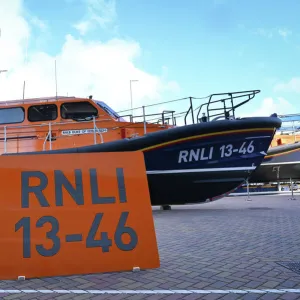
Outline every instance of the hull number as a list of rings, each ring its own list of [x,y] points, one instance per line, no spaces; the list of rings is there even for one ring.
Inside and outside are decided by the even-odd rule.
[[[240,148],[233,148],[233,144],[223,145],[220,147],[221,157],[222,159],[225,155],[225,157],[229,157],[234,153],[248,154],[253,153],[254,149],[253,142],[252,140],[247,146],[245,141],[243,143]]]
[[[100,223],[104,215],[103,213],[96,213],[95,217],[90,227],[86,238],[83,237],[84,235],[80,233],[65,235],[65,242],[80,242],[84,241],[86,248],[90,248],[97,247],[102,248],[102,252],[109,252],[113,242],[113,240],[118,249],[125,251],[132,251],[136,246],[138,242],[138,236],[132,227],[125,226],[129,213],[130,212],[122,212],[114,233],[114,239],[109,238],[109,231],[102,231],[96,238],[96,233],[100,227]],[[52,243],[51,247],[45,247],[41,244],[36,245],[35,247],[38,254],[44,257],[49,257],[58,254],[62,243],[59,231],[60,227],[58,219],[53,216],[48,215],[42,217],[35,223],[35,227],[41,228],[45,225],[47,228],[46,236]],[[31,229],[33,225],[31,222],[30,217],[24,217],[15,224],[15,231],[22,229],[23,231],[23,258],[29,258],[32,256],[31,251],[31,246],[32,242],[31,235]],[[130,242],[126,244],[122,241],[123,234],[128,234],[130,238]],[[50,229],[48,228],[50,223]]]
[[[213,146],[206,148],[202,148],[187,150],[183,150],[179,152],[178,164],[179,163],[185,162],[200,161],[211,160],[212,158],[217,159],[213,154],[217,153],[218,157],[222,158],[227,157],[231,157],[233,153],[245,154],[249,154],[253,153],[255,149],[253,145],[253,140],[251,140],[250,143],[244,142],[243,143],[240,147],[235,148],[232,144],[223,145],[218,148],[213,147]]]

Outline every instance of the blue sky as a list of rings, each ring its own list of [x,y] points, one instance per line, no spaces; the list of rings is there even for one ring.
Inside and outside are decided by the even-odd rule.
[[[128,54],[128,60],[138,70],[164,81],[164,86],[170,83],[169,88],[163,88],[153,95],[148,93],[147,98],[140,90],[140,98],[136,94],[135,103],[162,101],[190,96],[201,97],[212,93],[258,89],[262,92],[240,112],[244,113],[267,114],[271,112],[284,113],[300,113],[299,97],[300,93],[300,24],[299,19],[300,1],[294,0],[281,1],[208,0],[173,1],[169,0],[118,0],[114,1],[86,0],[54,0],[50,1],[24,0],[22,4],[22,15],[31,27],[28,53],[34,57],[38,51],[53,57],[61,55],[66,42],[67,35],[86,44],[92,42],[105,44],[114,38],[139,48],[134,54]],[[125,96],[118,95],[119,99],[124,97],[126,104],[121,108],[128,106],[129,90]],[[142,86],[142,78],[132,78],[141,80],[133,85],[136,90]],[[128,86],[128,79],[124,85]],[[114,98],[112,106],[116,104]],[[105,95],[110,94],[108,89]]]

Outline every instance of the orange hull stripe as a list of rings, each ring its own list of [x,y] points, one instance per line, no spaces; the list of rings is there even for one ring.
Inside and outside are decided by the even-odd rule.
[[[267,155],[266,158],[276,157],[279,156],[290,153],[300,151],[300,146],[298,149],[288,150],[290,151],[283,152],[276,154],[271,155]]]

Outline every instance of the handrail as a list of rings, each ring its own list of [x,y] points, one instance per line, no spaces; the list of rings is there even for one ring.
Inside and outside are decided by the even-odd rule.
[[[93,129],[94,133],[94,144],[96,144],[96,130],[100,136],[101,140],[101,143],[103,143],[103,138],[102,134],[96,124],[95,116],[93,116],[93,121],[94,129],[93,127],[94,131]]]
[[[115,118],[111,118],[104,114],[94,116],[89,120],[83,120],[77,123],[72,120],[58,121],[54,121],[37,124],[33,124],[19,125],[15,124],[9,125],[4,124],[0,125],[0,135],[4,134],[4,151],[7,152],[7,140],[13,138],[40,138],[39,134],[44,127],[48,127],[48,131],[44,139],[43,146],[44,150],[46,147],[46,142],[49,141],[49,146],[52,150],[52,131],[55,126],[59,126],[79,124],[89,124],[93,121],[94,143],[95,145],[97,142],[97,133],[100,135],[101,143],[104,142],[103,136],[97,125],[103,122],[112,122],[111,126],[105,126],[107,130],[114,130],[124,128],[140,128],[141,124],[143,124],[144,130],[144,134],[147,134],[147,126],[153,123],[149,121],[158,120],[152,124],[161,124],[162,127],[168,127],[171,121],[173,126],[176,126],[177,118],[184,117],[184,123],[187,124],[187,117],[191,114],[192,123],[200,122],[199,115],[203,108],[205,108],[207,113],[207,121],[210,121],[211,117],[218,117],[214,119],[218,119],[222,117],[228,118],[231,112],[235,119],[235,110],[242,105],[253,99],[260,90],[253,90],[247,91],[221,93],[217,93],[204,97],[189,97],[162,102],[143,106],[132,109],[134,110],[142,108],[142,115],[133,116],[132,114],[126,115],[130,117],[130,122],[124,121],[116,122]],[[180,101],[184,100],[189,100],[189,106],[187,110],[177,113],[173,110],[164,110],[160,113],[152,113],[146,114],[146,109],[153,106]],[[204,103],[195,105],[195,101],[203,100],[208,98],[208,101]],[[246,99],[237,103],[234,101],[243,97],[246,97]],[[212,105],[220,102],[221,106],[216,108],[212,107]],[[133,122],[137,118],[142,118],[142,122]],[[35,132],[34,136],[28,135],[24,135],[29,132]],[[7,129],[14,129],[9,131],[10,138],[7,138]],[[226,105],[226,101],[230,101],[230,105]],[[15,130],[23,129],[20,133],[18,130],[16,134]],[[19,137],[12,137],[10,136],[15,134]],[[71,99],[75,97],[67,97]],[[28,127],[31,131],[27,131]],[[34,130],[34,128],[42,128],[38,129]],[[56,136],[56,139],[61,137]],[[214,99],[218,97],[221,99]],[[150,117],[157,117],[155,119]],[[3,134],[1,131],[3,127]],[[99,117],[105,117],[100,119]]]
[[[207,118],[210,122],[210,118],[214,116],[224,115],[225,119],[229,117],[229,114],[232,110],[233,116],[234,119],[235,117],[235,109],[248,102],[255,97],[256,94],[260,92],[260,90],[249,90],[251,91],[232,92],[211,94],[208,102],[202,104],[199,108],[199,110],[197,114],[197,119],[199,119],[199,116],[201,111],[204,106],[206,106]],[[211,104],[216,103],[217,103],[220,102],[223,104],[223,107],[217,108],[210,108]],[[234,103],[234,99],[240,98],[243,97],[248,97],[247,99],[235,105]],[[218,96],[225,96],[225,95],[230,97],[222,97],[221,99],[213,100],[212,99],[213,97]],[[216,110],[221,110],[224,112],[214,114],[212,115],[209,113],[212,111],[218,111]],[[230,100],[231,107],[226,106],[226,100]],[[237,95],[240,94],[242,95]]]
[[[185,125],[187,124],[186,120],[190,112],[191,112],[192,116],[192,120],[194,125],[194,116],[193,103],[192,101],[193,97],[189,97],[190,103],[190,105],[188,111],[187,111],[185,116],[184,119]]]
[[[168,101],[152,104],[145,106],[140,107],[146,111],[146,108],[153,106],[177,101],[181,101],[189,99],[190,104],[188,110],[182,112],[176,113],[172,110],[165,110],[160,113],[156,113],[146,114],[144,111],[142,115],[131,116],[133,115],[125,115],[130,117],[131,121],[127,123],[129,124],[118,126],[114,126],[114,129],[125,127],[134,127],[135,125],[134,119],[139,118],[143,118],[142,122],[146,122],[155,121],[153,124],[162,122],[162,125],[164,125],[166,119],[172,120],[172,125],[176,127],[176,118],[184,117],[185,124],[187,124],[187,117],[191,114],[192,118],[192,122],[195,123],[195,119],[194,112],[198,110],[196,121],[197,123],[199,120],[199,115],[205,105],[206,107],[207,105],[208,119],[213,116],[223,115],[221,114],[225,113],[230,112],[252,99],[259,90],[255,90],[251,91],[233,92],[225,93],[221,93],[211,94],[210,96],[198,98],[199,97],[189,97]],[[0,128],[6,126],[7,129],[13,128],[14,129],[23,129],[37,127],[41,127],[48,126],[48,122],[46,123],[37,124],[19,125],[0,125]],[[58,121],[51,122],[53,126],[74,124],[74,121],[70,120],[56,122]],[[206,98],[210,99],[206,103],[202,103],[201,105],[194,109],[193,101],[206,99]],[[247,99],[241,103],[235,104],[233,100],[244,96],[248,96],[248,99]],[[215,109],[210,107],[211,104],[217,103],[218,102],[223,102],[223,107]],[[97,120],[96,123],[100,122],[109,121],[113,120],[102,114],[98,117],[106,117],[105,119]],[[227,100],[231,100],[231,107],[228,109],[224,108],[224,105]],[[208,113],[222,109],[223,112],[213,114],[211,115]],[[228,96],[221,99],[214,100],[213,97],[218,96],[224,96]],[[157,116],[161,116],[161,118],[150,118],[150,120],[146,117],[154,117]],[[79,123],[90,123],[90,120],[83,121]]]
[[[119,114],[119,118],[130,117],[130,120],[132,123],[134,118],[143,117],[144,120],[144,116],[134,116],[131,114],[121,115],[120,113],[131,111],[139,109],[147,108],[159,105],[170,103],[187,100],[188,98],[190,101],[190,107],[192,106],[192,108],[190,108],[186,111],[181,113],[179,113],[176,115],[187,114],[192,110],[192,119],[194,124],[193,106],[192,101],[192,99],[206,99],[210,96],[207,96],[199,98],[192,97],[178,98],[180,99],[170,100],[166,101],[147,105],[142,106],[128,109],[116,112]],[[151,116],[158,115],[162,115],[162,119],[157,119],[157,122],[153,122],[156,123],[160,121],[160,120],[164,120],[164,115],[167,111],[163,111],[162,113],[149,114],[145,115],[146,117]],[[168,113],[174,112],[172,114],[172,121],[174,126],[176,126],[176,120],[174,116],[175,111],[168,111]],[[186,123],[186,117],[185,119],[185,125]]]
[[[9,128],[16,129],[23,129],[35,127],[42,127],[49,126],[49,122],[44,123],[37,124],[23,125],[0,125],[0,129],[5,127],[9,129]],[[74,121],[67,121],[63,122],[50,122],[52,125],[53,126],[64,125],[68,125],[77,124],[79,123],[74,123]],[[102,120],[98,120],[95,122],[100,122],[111,121],[111,119],[100,119]],[[87,121],[80,121],[80,123],[90,123],[94,121],[89,120],[85,120]]]
[[[147,107],[151,107],[163,104],[171,103],[181,101],[188,99],[190,98],[188,97],[184,97],[186,98],[182,98],[171,100],[166,101],[157,103],[150,104],[145,106],[145,108]],[[144,108],[142,107],[144,106],[139,106],[141,107],[137,107],[124,110],[116,112],[118,113],[116,114],[119,114],[123,112],[135,110]],[[204,97],[202,99],[208,98],[208,96]]]
[[[47,134],[44,140],[43,145],[43,151],[45,150],[45,146],[48,139],[49,137],[50,141],[50,150],[52,150],[52,135],[51,126],[51,122],[49,122],[49,129]]]
[[[48,131],[45,137],[44,139],[43,137],[43,151],[47,150],[46,149],[46,144],[48,140],[49,142],[49,147],[51,151],[52,149],[52,129],[53,123],[50,122],[46,124],[40,124],[39,127],[42,126],[44,126],[42,127],[48,126]],[[94,144],[98,143],[97,142],[96,135],[97,132],[100,135],[101,143],[104,143],[104,139],[102,134],[99,128],[97,127],[96,122],[97,122],[101,121],[99,120],[96,121],[94,117],[93,120],[94,121],[87,121],[85,122],[89,123],[93,122],[94,140]],[[7,128],[10,126],[4,126],[4,140],[3,138],[4,144],[4,153],[7,153],[7,144],[8,140],[7,135]],[[61,124],[64,125],[66,125],[66,123]],[[2,134],[0,130],[0,135]],[[20,132],[17,132],[18,135]],[[18,136],[17,139],[19,138],[19,134]],[[27,124],[26,127],[28,127]],[[57,136],[56,139],[58,138]]]
[[[187,118],[191,115],[192,123],[199,122],[199,116],[203,108],[206,107],[207,119],[210,122],[211,117],[222,116],[228,118],[231,112],[234,119],[235,117],[235,112],[237,108],[253,99],[260,90],[248,90],[246,91],[231,92],[221,93],[215,93],[205,97],[188,97],[172,100],[162,102],[143,106],[130,109],[130,111],[135,110],[142,108],[144,110],[149,107],[153,106],[158,105],[180,101],[189,99],[189,106],[186,111],[181,113],[175,114],[174,115],[175,111],[172,111],[172,121],[174,126],[176,126],[176,122],[175,115],[183,115],[180,117],[184,117],[184,124],[187,125]],[[120,115],[120,117],[130,117],[131,123],[136,118],[143,117],[144,122],[145,117],[149,117],[159,115],[162,113],[151,113],[153,114],[141,115],[133,116],[132,114],[124,115]],[[208,101],[200,105],[196,108],[194,108],[194,100],[203,100],[208,98]],[[216,104],[221,102],[222,106],[217,108],[211,108],[212,104]],[[246,96],[245,100],[238,103],[235,103],[237,99],[241,98]],[[162,118],[157,120],[157,123],[161,121],[164,123],[164,114]],[[119,113],[129,111],[129,109],[127,110],[120,111],[116,113]],[[195,114],[193,113],[198,110],[195,121]],[[217,97],[221,97],[221,99],[214,99]],[[228,106],[227,101],[231,102]]]
[[[161,120],[163,125],[165,120],[166,119],[168,114],[171,114],[171,118],[170,116],[169,119],[172,118],[174,124],[174,115],[175,111],[171,110],[164,110],[160,113],[155,113],[147,114],[146,115],[145,110],[147,106],[143,106],[143,113],[142,115],[138,115],[134,116],[130,114],[131,115],[126,115],[120,116],[120,118],[123,117],[129,116],[130,118],[130,122],[133,123],[135,122],[133,120],[136,118],[143,118],[143,122],[150,122],[146,120],[146,117],[157,116],[161,116],[161,118],[162,119],[158,118],[152,119],[157,121],[155,122],[154,123],[154,124],[159,122]]]
[[[52,151],[52,137],[51,122],[48,123],[49,128],[48,132],[44,140],[43,145],[43,151],[45,150],[45,146],[48,139],[49,138],[50,151],[51,149]],[[96,136],[96,132],[100,135],[101,141],[102,144],[104,142],[102,134],[96,124],[95,116],[93,116],[93,121],[94,129],[93,127],[94,137],[94,144],[98,143],[97,142]]]
[[[143,117],[143,121],[149,122],[151,120],[147,121],[146,117],[161,116],[161,118],[150,119],[158,121],[152,123],[163,121],[162,122],[164,126],[164,121],[168,114],[172,114],[171,115],[172,122],[175,127],[176,120],[175,116],[184,117],[185,124],[187,124],[187,118],[191,113],[192,121],[195,124],[195,117],[194,112],[198,110],[196,122],[198,122],[200,113],[203,107],[207,105],[207,115],[210,111],[219,110],[222,108],[213,109],[215,108],[210,108],[211,104],[219,102],[223,102],[222,110],[225,112],[229,112],[233,111],[233,115],[235,110],[235,109],[244,104],[253,98],[260,90],[254,90],[250,91],[233,92],[223,93],[218,93],[212,94],[208,96],[202,97],[188,97],[172,100],[156,103],[121,111],[117,113],[128,111],[140,109],[144,108],[145,112],[147,108],[163,104],[176,102],[180,101],[189,100],[189,109],[183,112],[177,113],[172,110],[165,110],[159,113],[155,113],[138,115],[134,116],[132,114],[122,115],[118,120],[122,117],[130,117],[130,123],[134,123],[134,119]],[[0,125],[0,128],[6,126],[9,128],[14,128],[16,129],[48,126],[48,122],[46,123],[37,124],[19,125],[15,124],[11,126],[9,125]],[[75,122],[71,120],[67,121],[67,120],[62,122],[58,121],[51,122],[52,126],[73,124]],[[194,106],[193,101],[197,100],[202,100],[207,99],[209,100],[202,104],[195,109],[194,110]],[[233,99],[248,96],[248,99],[247,99],[241,103],[234,105]],[[102,114],[98,117],[107,117],[104,119],[101,118],[100,122],[107,121],[113,121],[113,119],[106,116]],[[224,105],[227,100],[231,100],[231,108],[224,108]],[[213,100],[213,97],[218,96],[225,96],[225,95],[230,97],[224,97],[221,99]],[[87,120],[88,121],[80,121],[80,123],[88,123],[91,121]],[[63,98],[75,98],[73,97],[60,97]],[[43,98],[35,98],[40,101]],[[211,115],[216,116],[223,113]],[[45,98],[46,100],[50,98],[51,100],[51,97]],[[129,124],[125,126],[132,126]],[[119,129],[119,126],[115,127]],[[12,103],[13,101],[9,102]]]

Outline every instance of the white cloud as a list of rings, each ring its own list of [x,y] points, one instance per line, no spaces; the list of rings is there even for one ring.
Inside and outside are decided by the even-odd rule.
[[[268,30],[263,28],[258,28],[254,33],[258,35],[259,35],[270,38],[273,37],[273,33],[272,30]]]
[[[278,115],[292,113],[290,112],[295,110],[294,106],[290,103],[284,98],[283,97],[279,97],[275,99],[271,97],[269,97],[263,99],[259,107],[256,109],[248,113],[243,115],[242,117],[259,116],[269,116],[274,113],[277,113]]]
[[[79,31],[80,35],[85,35],[88,31],[90,26],[90,22],[88,21],[82,21],[74,25],[74,29],[75,28]]]
[[[58,94],[81,97],[93,95],[95,99],[103,100],[117,111],[130,108],[130,94],[129,83],[130,79],[136,79],[140,81],[133,84],[133,106],[139,106],[146,103],[160,101],[164,92],[170,93],[169,99],[177,96],[171,94],[180,91],[177,82],[167,80],[165,68],[162,68],[162,75],[158,76],[150,74],[136,67],[134,60],[140,56],[142,51],[138,42],[117,39],[113,39],[104,43],[100,41],[86,41],[67,34],[64,42],[59,53],[54,57],[44,52],[28,52],[28,65],[24,64],[26,52],[26,37],[32,40],[29,23],[23,17],[22,4],[21,0],[0,0],[0,26],[2,33],[0,40],[0,69],[8,69],[9,72],[0,74],[0,100],[15,99],[22,98],[24,78],[26,82],[25,98],[36,97],[55,96],[54,62],[57,61]],[[104,25],[106,18],[101,17]]]
[[[293,33],[289,30],[285,29],[279,29],[278,32],[278,34],[284,38],[284,40],[287,36],[292,34]]]
[[[115,22],[117,17],[115,0],[82,0],[86,6],[86,11],[85,15],[82,20],[75,24],[74,27],[78,30],[81,35],[85,35],[88,31],[97,28],[98,25],[102,28],[107,28]]]
[[[274,28],[270,29],[262,28],[257,28],[253,33],[257,35],[263,36],[264,37],[271,38],[275,36],[280,36],[284,39],[288,38],[286,37],[292,34],[292,31],[289,30],[285,28]]]
[[[1,30],[0,45],[0,69],[10,69],[10,70],[23,62],[27,36],[30,34],[30,29],[28,24],[22,16],[23,11],[22,8],[22,0],[12,0],[8,1],[4,0],[0,0],[0,26]],[[3,78],[0,82],[0,87],[3,88]]]
[[[47,28],[47,27],[46,23],[39,19],[38,17],[34,16],[33,16],[30,21],[34,26],[38,27],[41,31],[45,31]]]
[[[275,91],[289,92],[293,92],[300,93],[300,77],[293,77],[289,82],[285,83],[278,83],[274,88]]]

